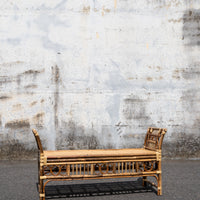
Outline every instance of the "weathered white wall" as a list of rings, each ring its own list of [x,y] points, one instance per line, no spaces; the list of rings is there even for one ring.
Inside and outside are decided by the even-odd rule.
[[[36,147],[30,128],[38,129],[45,147],[49,149],[64,149],[141,147],[143,142],[146,131],[149,126],[164,127],[169,129],[165,139],[164,154],[170,156],[181,156],[200,157],[200,39],[200,1],[195,0],[71,0],[43,1],[1,0],[0,5],[0,141],[1,145],[0,152],[1,157],[15,157],[20,152],[28,156]]]

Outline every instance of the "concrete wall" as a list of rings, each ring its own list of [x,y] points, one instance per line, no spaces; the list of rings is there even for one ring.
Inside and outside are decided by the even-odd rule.
[[[164,155],[170,157],[200,157],[200,36],[200,0],[95,0],[21,1],[1,0],[0,13],[0,152],[1,158],[19,158],[33,156],[36,148],[34,138],[31,132],[31,128],[35,128],[39,131],[44,147],[50,149],[116,148],[138,147],[142,146],[147,128],[151,126],[168,128],[168,132],[164,141]]]

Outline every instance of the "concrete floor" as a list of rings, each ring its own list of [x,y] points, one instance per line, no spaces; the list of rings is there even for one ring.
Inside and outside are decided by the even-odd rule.
[[[173,160],[168,161],[164,160],[163,163],[163,195],[158,197],[152,189],[145,189],[141,186],[140,179],[136,178],[131,179],[131,178],[99,180],[60,182],[56,182],[56,186],[52,187],[52,184],[49,184],[46,191],[47,199],[52,199],[56,200],[60,199],[87,200],[102,200],[106,199],[115,200],[128,199],[147,200],[162,200],[166,199],[173,200],[200,200],[200,161],[185,161],[181,160],[171,161]],[[0,161],[0,200],[39,200],[36,186],[37,178],[37,161]]]

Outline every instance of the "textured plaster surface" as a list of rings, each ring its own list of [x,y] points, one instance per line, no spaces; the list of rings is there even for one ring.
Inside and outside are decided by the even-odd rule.
[[[118,148],[135,147],[142,147],[147,128],[151,126],[168,128],[164,142],[164,155],[170,157],[200,157],[200,33],[200,2],[196,0],[171,0],[167,1],[153,0],[96,0],[22,1],[1,0],[0,6],[0,156],[6,158],[11,157],[28,156],[35,152],[36,145],[30,129],[35,128],[39,131],[44,147],[50,149]]]

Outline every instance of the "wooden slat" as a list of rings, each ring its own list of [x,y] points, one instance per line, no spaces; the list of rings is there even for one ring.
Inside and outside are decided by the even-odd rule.
[[[70,165],[67,165],[66,170],[67,168],[67,174],[69,177],[70,173]]]
[[[67,159],[63,158],[62,160],[61,158],[55,159],[57,158],[52,159],[48,159],[47,161],[48,163],[57,162],[71,162],[76,161],[74,162],[85,161],[100,161],[98,160],[105,161],[118,160],[129,160],[127,159],[131,160],[135,159],[139,160],[140,159],[145,159],[143,158],[148,159],[146,158],[151,159],[152,159],[156,157],[156,153],[157,152],[153,151],[153,155],[147,155],[149,156],[142,155],[130,157],[107,157],[91,158],[80,158],[74,159],[76,158],[72,159],[72,158]]]
[[[148,143],[152,143],[155,144],[158,143],[154,140],[148,140]]]
[[[94,169],[94,165],[92,163],[91,165],[91,175],[93,175]]]
[[[114,177],[118,178],[116,177],[120,178],[121,176],[126,177],[131,176],[129,177],[134,176],[140,176],[144,175],[146,176],[155,175],[157,171],[153,171],[149,172],[140,172],[128,173],[112,174],[106,174],[96,175],[94,174],[90,175],[92,174],[86,175],[74,175],[69,177],[67,176],[60,176],[60,177],[60,178],[64,178],[62,179],[67,178],[65,179],[70,178],[86,178],[99,177],[97,178],[104,177]],[[43,179],[58,179],[59,177],[59,176],[44,176],[46,177]]]
[[[80,164],[80,175],[82,171],[82,164]]]
[[[155,148],[145,147],[145,149],[151,150],[157,152],[155,151],[156,149]]]
[[[116,163],[113,163],[113,173],[116,173]]]
[[[158,134],[148,133],[146,134],[149,136],[160,137],[160,134],[156,135]]]
[[[76,164],[76,175],[78,175],[78,164]]]
[[[112,162],[110,161],[97,161],[93,162],[95,161],[91,161],[79,162],[80,161],[74,162],[67,162],[68,165],[69,164],[85,164],[83,163],[87,164],[91,164],[106,163],[110,163],[121,162],[121,160],[112,160]],[[156,162],[156,157],[155,157],[151,159],[149,159],[131,160],[123,160],[123,162],[136,161],[151,161],[155,160]],[[54,162],[56,163],[47,163],[46,166],[53,165],[61,165],[66,164],[66,162],[58,162],[60,163]]]
[[[74,176],[74,164],[72,164],[72,173]]]
[[[89,174],[89,164],[87,164],[87,174]]]

